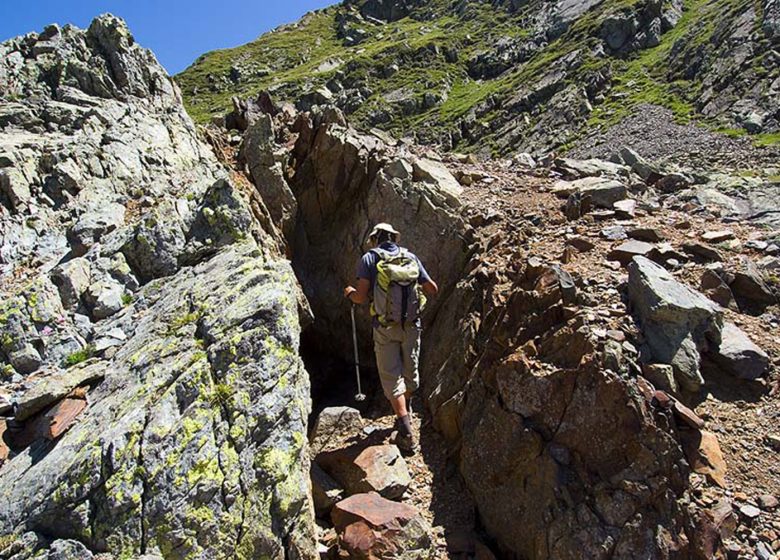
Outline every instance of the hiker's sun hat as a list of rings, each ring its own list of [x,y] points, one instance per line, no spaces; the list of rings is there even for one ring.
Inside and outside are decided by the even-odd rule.
[[[387,232],[396,236],[400,238],[400,232],[394,229],[393,226],[387,223],[378,223],[373,229],[369,236],[369,240],[377,237],[378,233],[381,231]]]

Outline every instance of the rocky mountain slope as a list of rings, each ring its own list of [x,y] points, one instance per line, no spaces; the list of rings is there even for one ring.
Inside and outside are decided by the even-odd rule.
[[[53,27],[0,45],[0,163],[0,247],[3,413],[13,418],[1,425],[0,530],[4,558],[89,558],[107,552],[124,559],[151,552],[168,558],[311,557],[315,532],[309,497],[306,423],[310,408],[309,379],[298,356],[300,295],[291,270],[207,146],[202,143],[182,106],[179,90],[148,51],[137,45],[122,20],[104,15],[85,30]]]
[[[656,558],[660,559],[771,558],[780,550],[777,372],[780,363],[778,289],[778,186],[768,177],[666,160],[663,154],[599,144],[608,159],[535,158],[528,154],[481,162],[473,155],[443,154],[375,130],[359,130],[338,106],[318,100],[303,111],[265,92],[241,100],[213,126],[197,130],[183,109],[178,88],[117,18],[103,15],[85,31],[54,27],[0,44],[0,294],[2,390],[0,402],[0,559],[381,558]],[[352,403],[350,308],[341,296],[373,223],[390,220],[442,287],[426,312],[416,425],[422,426],[422,453],[403,458],[394,444],[389,409],[364,369],[370,400],[361,411],[327,406]],[[438,2],[360,2],[312,16],[307,25],[350,8],[372,11],[343,21],[345,31],[374,17],[407,26],[436,20]],[[545,26],[584,8],[580,2],[545,3]],[[365,313],[358,313],[359,352],[370,369],[371,325]],[[522,14],[526,4],[463,4],[462,8]],[[746,163],[757,168],[765,154],[749,146]],[[556,28],[567,37],[583,18]]]
[[[202,123],[229,110],[232,96],[251,97],[264,89],[304,110],[321,103],[337,104],[361,129],[376,126],[399,137],[408,136],[425,143],[495,155],[523,151],[543,154],[553,149],[570,149],[586,136],[599,136],[649,104],[667,107],[676,121],[695,121],[736,136],[749,135],[752,142],[777,146],[779,130],[780,60],[777,50],[780,25],[776,0],[589,0],[523,1],[439,0],[413,1],[352,0],[305,16],[300,22],[277,29],[244,46],[205,54],[178,77],[190,113]],[[674,147],[689,154],[700,147],[681,144]],[[649,121],[645,130],[660,130],[658,120]]]

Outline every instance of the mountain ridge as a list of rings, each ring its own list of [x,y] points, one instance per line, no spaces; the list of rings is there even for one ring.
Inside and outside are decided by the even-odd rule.
[[[374,127],[448,149],[477,151],[487,155],[504,155],[517,151],[541,153],[572,148],[583,136],[608,130],[646,103],[669,108],[678,122],[695,122],[734,137],[749,135],[757,145],[776,146],[780,140],[776,98],[780,93],[780,60],[775,49],[778,39],[775,0],[743,1],[578,0],[506,2],[381,2],[355,0],[307,14],[299,23],[284,26],[242,47],[206,54],[177,77],[188,109],[197,122],[206,122],[229,109],[234,94],[245,99],[267,89],[276,99],[294,102],[301,110],[322,102],[338,105],[358,128]]]

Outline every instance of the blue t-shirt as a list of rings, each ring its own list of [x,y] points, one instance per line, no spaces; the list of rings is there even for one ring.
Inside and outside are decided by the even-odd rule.
[[[373,290],[377,274],[377,264],[379,260],[379,256],[373,251],[368,251],[361,259],[358,264],[357,271],[357,279],[368,279],[370,282],[370,294]],[[431,281],[430,277],[418,257],[412,253],[408,252],[410,256],[416,260],[419,267],[420,273],[418,279],[418,284],[424,284]],[[395,243],[387,242],[380,245],[379,248],[395,256],[401,250]]]

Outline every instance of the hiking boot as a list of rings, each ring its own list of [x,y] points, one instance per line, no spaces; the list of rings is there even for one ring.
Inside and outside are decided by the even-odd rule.
[[[419,451],[419,446],[417,438],[414,434],[413,430],[408,430],[400,419],[397,419],[396,424],[396,434],[395,443],[400,450],[405,454],[412,455]]]

